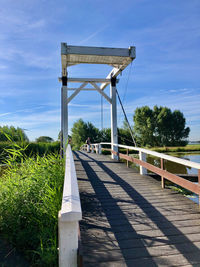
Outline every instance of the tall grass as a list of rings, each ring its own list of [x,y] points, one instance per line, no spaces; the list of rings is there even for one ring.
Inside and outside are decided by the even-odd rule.
[[[13,140],[9,140],[5,142],[0,142],[0,163],[2,163],[4,159],[8,157],[9,153],[8,152],[7,153],[8,149],[12,149],[16,148],[16,144],[17,145],[21,147],[26,147],[23,152],[24,155],[29,156],[34,156],[38,155],[42,156],[46,155],[50,153],[59,153],[60,151],[60,142],[56,141],[57,142],[47,143],[42,143],[16,142],[11,141]]]
[[[58,253],[57,249],[58,245],[57,235],[58,219],[58,212],[61,206],[64,175],[64,164],[58,155],[54,154],[43,157],[38,156],[34,158],[23,157],[22,149],[19,146],[9,150],[9,157],[6,161],[8,167],[0,179],[0,232],[4,237],[25,254],[26,258],[30,261],[31,266],[57,266],[58,259]],[[20,158],[20,163],[16,161],[16,157]]]

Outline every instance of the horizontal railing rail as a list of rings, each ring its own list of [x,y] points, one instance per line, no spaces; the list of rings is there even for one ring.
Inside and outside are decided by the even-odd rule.
[[[59,229],[59,267],[73,267],[77,266],[77,256],[79,244],[80,237],[79,230],[79,222],[82,218],[82,213],[79,194],[77,179],[75,167],[71,146],[68,144],[66,152],[66,157],[65,172],[63,193],[62,204],[58,219]]]
[[[161,185],[163,189],[165,186],[165,179],[166,179],[200,196],[200,163],[198,163],[179,158],[161,153],[137,147],[122,145],[102,142],[98,144],[91,144],[88,150],[88,145],[83,145],[82,148],[87,150],[88,152],[91,151],[93,146],[97,147],[96,149],[96,153],[101,153],[101,151],[109,151],[116,156],[121,159],[125,159],[127,162],[127,167],[129,162],[135,163],[140,166],[140,174],[143,175],[147,174],[147,169],[161,176]],[[196,184],[181,177],[166,170],[164,164],[166,160],[189,167],[194,168],[198,170],[198,183]],[[151,164],[146,162],[146,156],[149,155],[160,158],[160,163],[161,167],[160,168]],[[113,147],[113,146],[126,149],[126,154],[120,153],[108,148],[103,148],[104,145]],[[136,158],[129,155],[129,153],[131,150],[139,152],[139,159]]]
[[[200,163],[192,162],[188,160],[182,159],[172,156],[157,152],[149,150],[142,148],[135,147],[131,146],[122,145],[118,144],[112,144],[121,148],[123,148],[140,152],[157,157],[164,159],[181,164],[185,166],[191,167],[193,168],[200,169]],[[111,143],[99,143],[102,145],[111,145]]]

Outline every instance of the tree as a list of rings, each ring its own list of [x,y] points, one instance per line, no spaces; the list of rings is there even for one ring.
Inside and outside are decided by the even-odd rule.
[[[134,132],[136,137],[136,141],[139,147],[140,146],[144,146],[150,144],[148,145],[154,146],[154,139],[155,139],[153,135],[154,131],[154,124],[153,111],[147,106],[143,106],[145,107],[137,108],[135,111],[134,118],[133,116],[134,124]]]
[[[101,138],[101,135],[99,129],[94,126],[91,122],[85,122],[81,119],[80,119],[74,123],[72,129],[71,128],[72,136],[72,144],[74,149],[79,149],[82,144],[84,144],[87,138],[90,137],[91,142],[93,143],[100,142]]]
[[[48,136],[41,136],[37,138],[36,141],[37,143],[41,142],[46,143],[50,143],[54,141],[53,138],[52,138]]]
[[[23,129],[18,127],[16,128],[13,126],[5,126],[1,127],[0,125],[0,141],[8,141],[7,135],[8,136],[10,136],[8,137],[12,139],[11,140],[16,142],[17,141],[29,141],[28,138]]]
[[[185,127],[186,122],[183,114],[178,109],[172,112],[169,108],[160,106],[162,107],[155,106],[152,110],[147,106],[135,109],[135,113],[133,118],[134,122],[134,130],[136,135],[137,141],[142,147],[147,145],[152,146],[170,146],[187,145],[187,139],[189,135],[190,129],[189,127]]]
[[[105,128],[101,130],[101,142],[110,142],[111,140],[111,128]]]

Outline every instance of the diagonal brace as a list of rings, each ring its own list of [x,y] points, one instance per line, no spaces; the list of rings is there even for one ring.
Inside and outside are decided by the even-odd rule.
[[[84,82],[70,97],[68,97],[67,101],[67,105],[81,90],[88,84],[88,82]]]
[[[99,86],[94,82],[90,82],[90,84],[92,84],[97,91],[102,95],[103,95],[106,100],[111,104],[112,104],[112,102],[111,98],[106,95],[108,94],[105,94],[103,90],[101,90]]]

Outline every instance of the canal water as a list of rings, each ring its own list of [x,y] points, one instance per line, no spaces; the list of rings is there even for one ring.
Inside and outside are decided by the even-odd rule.
[[[187,174],[198,175],[198,170],[190,167],[184,166],[180,164],[175,163],[170,161],[165,161],[165,169],[170,172],[176,174]],[[169,153],[169,155],[180,158],[195,162],[200,163],[200,153]],[[160,167],[160,159],[157,158],[152,156],[148,156],[146,161],[156,166]],[[188,195],[187,197],[193,201],[197,203],[199,203],[199,199],[198,195],[194,194],[192,195]]]
[[[170,161],[165,161],[165,169],[170,172],[172,173],[179,174],[193,174],[197,175],[198,174],[198,170],[190,167],[184,166],[180,164],[175,163]],[[168,155],[169,155],[180,158],[195,162],[200,163],[200,153],[168,153]],[[157,158],[152,156],[148,156],[147,161],[148,162],[156,166],[160,167],[160,159]]]

